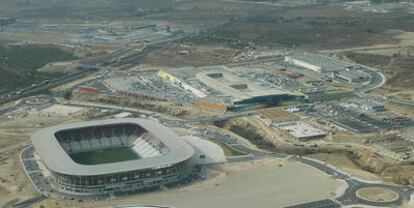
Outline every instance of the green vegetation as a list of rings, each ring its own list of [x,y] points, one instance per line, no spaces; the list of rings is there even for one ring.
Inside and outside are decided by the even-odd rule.
[[[231,35],[226,36],[222,36],[214,34],[205,34],[207,35],[203,35],[195,37],[185,40],[185,41],[200,45],[211,45],[209,44],[216,45],[225,45],[228,47],[237,49],[241,49],[249,45],[248,44],[248,43],[244,41],[241,41],[235,38],[235,36],[229,36]]]
[[[73,60],[76,58],[71,54],[53,46],[43,45],[38,45],[16,46],[6,46],[2,45],[4,46],[0,46],[0,65],[5,65],[21,69],[28,70],[38,69],[51,62],[64,61]]]
[[[85,18],[100,19],[126,18],[137,17],[156,14],[169,11],[178,2],[169,0],[141,0],[137,1],[133,0],[90,0],[86,1],[82,0],[60,1],[52,0],[30,1],[30,3],[25,3],[21,1],[11,0],[2,0],[2,7],[0,7],[0,13],[5,16],[12,16],[18,19],[31,18],[72,19],[81,19]]]
[[[364,65],[373,66],[386,66],[390,62],[392,57],[389,56],[379,55],[359,53],[348,53],[347,56],[350,59],[356,62]]]
[[[404,31],[412,31],[412,26],[414,23],[414,15],[406,12],[394,12],[386,15],[367,13],[355,13],[354,11],[326,5],[321,5],[308,8],[267,8],[260,12],[253,10],[243,17],[231,18],[227,24],[214,30],[207,31],[188,41],[197,44],[208,44],[209,40],[212,44],[220,40],[231,43],[238,41],[241,43],[254,43],[260,46],[278,46],[317,49],[329,49],[389,43],[395,43],[395,39],[383,32],[393,28]],[[209,39],[205,37],[213,37]]]
[[[139,158],[137,154],[132,150],[128,147],[121,147],[117,148],[113,148],[91,151],[72,154],[70,156],[74,161],[80,164],[88,165],[92,165],[109,163],[125,161],[137,159]]]
[[[338,100],[347,97],[351,97],[352,95],[352,91],[338,90],[334,90],[336,91],[332,91],[321,93],[312,94],[308,95],[308,101],[312,103],[314,102],[318,102],[327,101]]]
[[[58,73],[54,74],[44,73],[36,70],[52,62],[75,60],[77,58],[70,53],[51,45],[30,45],[12,46],[1,44],[0,47],[0,93],[2,93],[13,90],[30,86],[31,84],[40,82],[44,80],[54,78],[62,75]]]
[[[392,56],[379,55],[375,54],[353,53],[348,53],[347,57],[358,63],[379,68],[383,72],[387,75],[387,79],[386,86],[392,87],[398,89],[409,90],[414,88],[413,80],[414,78],[414,73],[412,73],[414,66],[414,57],[408,52],[400,52],[396,51]]]
[[[229,147],[221,142],[217,140],[210,139],[207,141],[210,141],[218,145],[223,149],[224,153],[224,154],[226,157],[231,156],[238,156],[247,155],[243,153],[235,150]]]

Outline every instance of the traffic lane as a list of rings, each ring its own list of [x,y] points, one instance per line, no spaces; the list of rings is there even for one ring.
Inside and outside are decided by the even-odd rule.
[[[336,199],[345,205],[358,204],[363,204],[373,206],[400,206],[405,202],[410,200],[411,194],[413,189],[409,187],[404,187],[388,184],[373,183],[369,183],[361,181],[354,179],[349,179],[346,181],[348,184],[348,188],[345,192],[343,196]],[[388,202],[378,202],[370,201],[362,199],[357,196],[357,191],[363,188],[377,188],[375,187],[388,189],[395,192],[399,196],[396,200]]]

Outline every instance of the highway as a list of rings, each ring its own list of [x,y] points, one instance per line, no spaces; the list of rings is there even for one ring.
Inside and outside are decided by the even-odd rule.
[[[80,78],[85,75],[92,72],[96,72],[99,68],[82,68],[82,66],[80,66],[79,70],[80,71],[67,74],[51,80],[46,80],[40,83],[36,84],[33,85],[27,88],[21,89],[15,91],[0,95],[0,104],[16,100],[22,98],[38,94],[44,92],[45,92],[52,88]]]

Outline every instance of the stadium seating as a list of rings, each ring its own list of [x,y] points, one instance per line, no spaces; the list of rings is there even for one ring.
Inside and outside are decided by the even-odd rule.
[[[101,149],[121,147],[128,146],[140,156],[140,157],[145,158],[158,156],[167,151],[167,148],[157,139],[153,137],[141,127],[129,124],[120,124],[120,125],[97,127],[90,127],[74,130],[65,131],[56,133],[56,138],[64,149],[69,153],[76,153],[96,150]]]
[[[161,154],[161,153],[158,149],[154,147],[148,142],[145,140],[148,138],[148,134],[145,134],[137,138],[136,139],[132,145],[133,150],[139,154],[140,156],[144,158],[153,157]]]

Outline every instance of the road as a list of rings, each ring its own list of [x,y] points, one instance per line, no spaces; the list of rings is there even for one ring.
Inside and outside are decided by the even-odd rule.
[[[340,204],[332,200],[328,199],[324,200],[322,200],[308,203],[292,206],[286,207],[289,208],[340,208],[341,206]]]
[[[366,84],[356,89],[354,93],[360,96],[364,96],[365,93],[372,90],[380,87],[384,85],[386,81],[386,78],[384,74],[382,73],[377,69],[362,65],[358,64],[355,64],[362,68],[366,70],[363,70],[371,75],[371,77],[370,81]]]
[[[404,202],[409,201],[412,194],[414,190],[412,187],[404,186],[400,186],[391,184],[375,182],[367,182],[351,176],[341,171],[336,168],[317,160],[296,156],[292,156],[288,159],[296,160],[313,167],[318,169],[323,172],[335,178],[345,180],[348,186],[348,187],[345,191],[341,196],[338,196],[333,200],[337,203],[328,203],[325,207],[325,204],[320,201],[309,204],[306,204],[298,206],[293,206],[298,208],[303,207],[309,208],[328,207],[326,208],[335,207],[339,207],[335,204],[339,203],[342,205],[355,205],[359,204],[372,206],[385,207],[389,207],[400,206]],[[357,191],[363,188],[368,188],[379,187],[388,189],[393,191],[399,195],[398,199],[388,202],[375,202],[369,201],[362,199],[357,196]]]
[[[253,156],[250,158],[253,159],[260,159],[266,156],[270,156],[273,155],[282,158],[284,158],[288,155],[282,154],[275,154],[268,152],[261,151],[250,148],[243,144],[236,138],[234,138],[221,132],[206,128],[196,128],[192,127],[195,135],[201,137],[217,140],[232,149],[239,152]]]
[[[193,131],[195,135],[215,139],[235,150],[252,156],[251,159],[256,160],[265,157],[272,157],[285,158],[292,161],[300,162],[315,168],[336,179],[343,180],[347,183],[349,188],[340,196],[333,200],[328,199],[328,200],[319,201],[296,206],[297,207],[307,207],[311,208],[324,207],[337,207],[338,203],[342,205],[359,204],[381,206],[395,206],[399,205],[405,200],[409,200],[413,189],[409,187],[398,186],[382,183],[370,183],[354,178],[330,165],[319,161],[303,157],[278,153],[271,153],[253,149],[239,141],[238,139],[217,131],[211,129],[192,126],[193,122],[200,122],[198,121],[187,121],[179,119],[174,119],[163,116],[157,113],[142,111],[135,109],[109,105],[105,105],[75,102],[62,102],[56,99],[50,99],[50,102],[55,103],[72,106],[91,107],[105,109],[117,110],[127,112],[139,113],[153,119],[156,119],[165,125],[171,127],[188,129]],[[399,194],[400,197],[396,200],[391,202],[371,202],[360,199],[356,195],[356,193],[359,189],[367,187],[384,187],[392,190]],[[35,167],[29,162],[23,162],[26,161],[30,161],[33,155],[33,149],[29,147],[22,152],[21,160],[26,171],[36,171],[29,169]],[[33,174],[28,175],[37,177],[31,180],[35,187],[41,185],[40,192],[47,190],[47,185],[43,183],[39,182],[39,177]],[[80,198],[65,194],[61,197],[68,199],[75,198],[73,199],[84,200],[91,198]],[[23,105],[30,105],[22,101],[18,106]],[[99,196],[99,198],[103,197],[103,198],[108,196]],[[37,180],[37,182],[33,182],[33,180]],[[235,114],[240,116],[241,114]],[[49,191],[47,194],[51,194]]]
[[[99,69],[95,68],[91,68],[89,69],[84,69],[80,70],[77,72],[69,73],[67,74],[51,80],[46,80],[40,83],[32,85],[33,86],[29,87],[4,94],[0,95],[0,104],[12,101],[29,96],[35,95],[44,92],[48,91],[50,89],[63,84],[80,78],[90,73],[95,72]]]
[[[163,116],[157,113],[112,105],[98,104],[93,103],[77,102],[62,101],[50,96],[48,102],[50,104],[58,104],[72,106],[97,108],[109,110],[116,110],[120,112],[129,112],[139,114],[151,119],[157,119],[164,125],[169,127],[189,129],[193,131],[195,135],[217,140],[234,150],[253,156],[248,159],[260,159],[264,157],[272,157],[285,158],[306,164],[319,170],[332,177],[345,181],[349,187],[342,196],[339,196],[333,200],[329,199],[296,206],[294,207],[308,207],[312,208],[321,207],[338,207],[338,205],[361,204],[379,206],[396,206],[401,204],[404,200],[408,200],[412,192],[412,188],[381,183],[370,183],[351,177],[347,174],[325,163],[307,158],[279,153],[271,153],[253,149],[239,141],[238,139],[214,130],[205,128],[197,128],[193,124],[223,120],[236,117],[251,115],[255,112],[230,113],[222,116],[212,117],[202,117],[189,120],[185,120]],[[396,200],[392,202],[371,202],[360,199],[356,195],[356,191],[366,187],[383,187],[388,188],[398,193],[400,197]],[[358,94],[363,94],[368,91],[381,86],[385,83],[385,77],[375,69],[368,69],[373,78],[371,82],[356,90]],[[8,108],[0,109],[0,115],[6,114],[18,109],[28,107],[38,107],[37,104],[30,104],[23,99]],[[36,182],[33,186],[43,184],[43,192],[47,186],[42,183]],[[31,149],[27,148],[21,155],[28,154]],[[22,164],[26,167],[24,161],[31,158],[22,158]],[[65,195],[64,198],[69,199],[74,197],[70,195]]]

